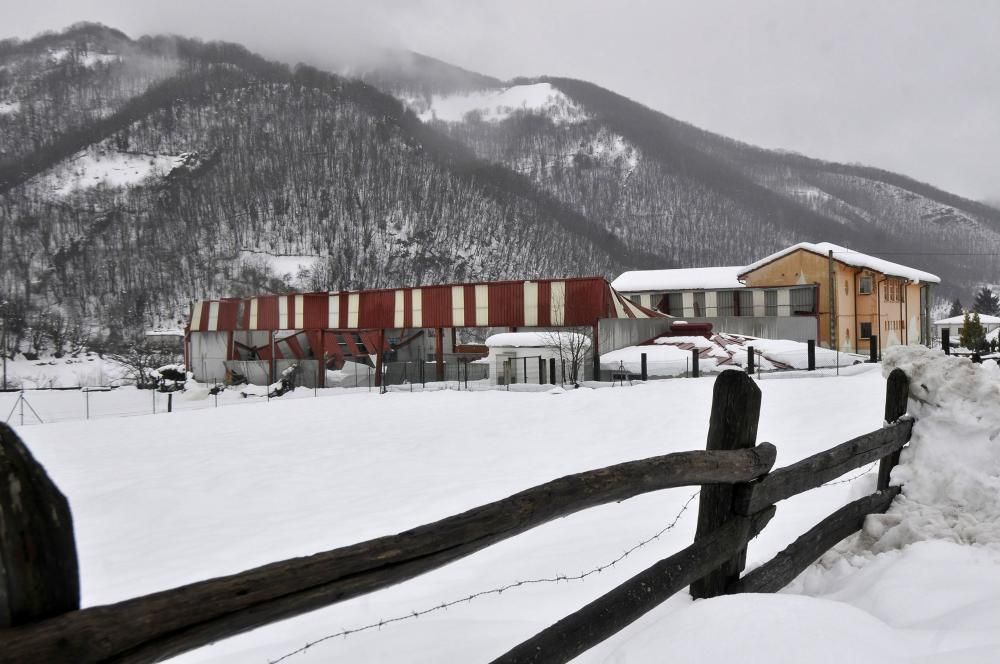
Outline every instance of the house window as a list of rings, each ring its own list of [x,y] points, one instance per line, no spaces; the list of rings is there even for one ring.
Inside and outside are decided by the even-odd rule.
[[[869,322],[860,322],[860,328],[859,337],[862,339],[870,339],[871,335],[872,324]]]
[[[705,292],[697,292],[693,294],[693,316],[698,317],[702,317],[706,316],[705,309],[706,309],[705,302]]]
[[[719,291],[717,294],[717,316],[736,316],[736,304],[737,300],[735,291]]]
[[[737,291],[738,299],[738,307],[737,316],[754,316],[753,299],[753,292],[750,290]]]
[[[895,280],[886,282],[885,297],[885,302],[902,302],[902,284],[898,281]]]
[[[816,308],[815,287],[808,287],[806,288],[796,288],[790,290],[791,315],[804,314],[811,314],[816,313]]]
[[[680,293],[671,293],[666,296],[667,313],[672,316],[682,317],[684,315],[683,308],[683,295]]]
[[[663,295],[658,293],[648,295],[649,307],[654,310],[660,310],[662,303]]]
[[[765,316],[778,316],[777,294],[777,290],[767,290],[764,292],[765,308]]]
[[[859,285],[859,294],[872,294],[873,279],[871,275],[864,275],[860,278]]]
[[[627,298],[633,303],[641,306],[641,297],[638,295],[632,295]]]

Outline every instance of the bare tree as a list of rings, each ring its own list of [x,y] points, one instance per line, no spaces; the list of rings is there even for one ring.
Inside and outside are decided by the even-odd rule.
[[[542,337],[545,346],[553,349],[566,369],[568,380],[574,384],[579,381],[588,355],[592,347],[591,329],[587,327],[573,327],[543,332]]]

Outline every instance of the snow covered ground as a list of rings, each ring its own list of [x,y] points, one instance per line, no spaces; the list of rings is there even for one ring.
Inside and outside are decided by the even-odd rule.
[[[115,188],[137,185],[152,177],[163,177],[180,162],[181,157],[161,154],[152,155],[91,148],[80,152],[32,179],[29,184],[57,197],[65,197],[78,190],[84,190],[100,186]]]
[[[714,377],[649,383],[629,388],[532,393],[494,392],[353,393],[338,399],[281,399],[250,406],[142,417],[24,427],[20,432],[69,498],[74,511],[85,605],[100,604],[399,531],[461,511],[564,474],[663,453],[704,447]],[[977,420],[969,407],[961,411],[961,431],[952,431],[934,411],[955,412],[930,403],[916,405],[915,450],[904,454],[897,476],[914,487],[903,494],[914,506],[871,520],[865,536],[848,540],[781,594],[731,597],[695,602],[682,592],[576,662],[713,662],[736,656],[746,662],[993,662],[1000,644],[1000,550],[984,533],[996,530],[1000,459],[994,439],[1000,415]],[[583,581],[533,584],[317,645],[285,661],[486,662],[661,558],[691,543],[696,510],[680,512],[695,490],[682,487],[594,509],[543,526],[404,584],[182,655],[176,662],[269,662],[323,636],[397,617],[520,580],[579,573],[607,563],[678,518],[676,526],[609,569]],[[779,467],[881,425],[884,384],[878,365],[858,365],[846,376],[759,381],[763,394],[759,439],[777,445]],[[775,518],[749,548],[750,567],[768,559],[835,508],[874,489],[871,471],[782,502]],[[936,371],[931,388],[974,382],[961,395],[995,398],[997,375],[989,368],[964,369],[948,384]],[[962,444],[970,447],[963,461],[920,479],[921,469]],[[973,490],[967,491],[963,473],[974,473]],[[932,512],[927,500],[948,508]]]
[[[429,106],[424,103],[417,116],[426,123],[435,120],[447,122],[462,122],[469,113],[477,112],[484,121],[502,121],[517,111],[528,111],[545,115],[557,123],[579,122],[587,118],[582,109],[559,90],[549,83],[515,85],[504,89],[488,89],[449,95],[432,95]]]

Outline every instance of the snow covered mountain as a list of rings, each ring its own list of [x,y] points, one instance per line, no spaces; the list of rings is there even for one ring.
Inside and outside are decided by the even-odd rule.
[[[350,77],[266,61],[240,46],[167,37],[132,38],[104,26],[84,24],[26,41],[0,41],[0,226],[14,231],[0,233],[0,295],[15,340],[28,350],[96,337],[113,343],[147,326],[176,323],[194,298],[306,288],[329,289],[407,285],[454,280],[599,274],[611,277],[628,268],[744,263],[799,240],[838,242],[937,272],[955,289],[998,276],[996,257],[922,254],[1000,253],[1000,211],[887,172],[762,150],[695,128],[586,82],[555,78],[502,82],[418,54],[394,53],[376,68],[332,67]]]

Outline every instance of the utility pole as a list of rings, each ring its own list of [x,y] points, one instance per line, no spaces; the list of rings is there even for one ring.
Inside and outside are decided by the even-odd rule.
[[[838,350],[840,345],[837,342],[836,298],[836,283],[833,250],[828,250],[828,270],[829,292],[829,311],[830,321],[829,325],[831,349]]]

